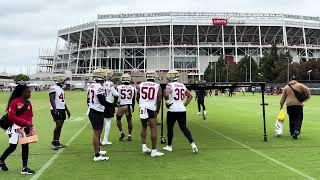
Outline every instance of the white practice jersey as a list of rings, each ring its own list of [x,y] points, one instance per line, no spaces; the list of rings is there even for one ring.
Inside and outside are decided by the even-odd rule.
[[[140,108],[146,108],[150,110],[155,111],[157,110],[157,105],[158,93],[160,85],[156,83],[146,81],[148,82],[144,82],[140,83],[139,90],[140,97],[139,98],[139,104]]]
[[[101,104],[100,103],[98,99],[97,95],[101,95],[99,94],[105,95],[105,90],[103,86],[99,83],[92,83],[88,88],[87,92],[87,96],[89,104],[89,108],[100,112],[104,112],[105,107]]]
[[[185,112],[186,110],[186,108],[184,104],[185,93],[187,90],[186,86],[184,84],[177,82],[171,82],[173,83],[168,83],[166,88],[168,89],[169,88],[170,95],[169,99],[169,103],[172,104],[169,108],[168,111],[173,112]]]
[[[104,84],[104,86],[106,94],[106,101],[110,103],[113,103],[113,97],[119,97],[119,94],[115,88],[114,83],[110,81],[106,81]]]
[[[65,96],[64,91],[61,87],[55,84],[56,85],[52,85],[49,89],[49,94],[51,93],[55,93],[55,101],[56,109],[65,109],[65,104],[66,104],[65,100]],[[52,105],[51,108],[52,109],[53,109]],[[50,104],[51,106],[51,103]]]
[[[134,100],[135,92],[135,88],[133,86],[129,85],[121,85],[117,86],[117,87],[119,95],[119,99],[120,105],[132,105]]]

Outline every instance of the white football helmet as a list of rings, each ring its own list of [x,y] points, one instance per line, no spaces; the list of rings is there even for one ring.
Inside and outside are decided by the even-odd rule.
[[[105,80],[106,74],[106,69],[100,68],[96,69],[93,71],[93,76],[95,81],[100,80],[101,81]]]
[[[123,84],[126,83],[130,84],[131,80],[131,78],[130,74],[126,73],[121,76],[121,81]]]
[[[145,74],[146,75],[146,79],[148,80],[152,80],[155,81],[158,76],[157,72],[153,70],[147,70]]]
[[[170,82],[177,81],[180,77],[180,75],[178,71],[176,70],[169,70],[166,75],[166,77]]]
[[[111,69],[106,69],[106,80],[110,80],[112,77],[114,73]]]

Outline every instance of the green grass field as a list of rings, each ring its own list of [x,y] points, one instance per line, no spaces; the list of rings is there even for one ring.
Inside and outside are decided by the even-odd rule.
[[[240,95],[230,98],[222,96],[206,98],[206,104],[208,113],[207,120],[202,120],[201,116],[196,115],[197,110],[195,100],[188,106],[188,124],[199,150],[199,154],[192,154],[190,146],[177,125],[175,127],[173,144],[175,150],[170,153],[165,152],[165,156],[158,158],[153,158],[141,152],[140,137],[140,122],[136,111],[133,116],[134,117],[133,142],[124,141],[119,143],[118,138],[119,134],[114,119],[111,125],[110,139],[114,145],[101,148],[107,150],[110,157],[110,161],[102,162],[93,162],[92,135],[92,130],[86,115],[85,92],[66,92],[67,102],[72,114],[72,118],[66,121],[62,134],[61,142],[70,145],[62,152],[50,150],[50,146],[54,124],[50,114],[48,96],[46,92],[33,92],[31,100],[34,108],[34,123],[37,129],[39,139],[39,143],[31,144],[29,166],[38,172],[39,179],[150,179],[266,179],[320,179],[320,126],[318,105],[320,101],[320,97],[313,96],[305,107],[302,134],[298,140],[293,140],[288,134],[288,117],[285,124],[284,136],[279,138],[274,136],[274,127],[275,119],[279,110],[279,96],[266,96],[266,102],[270,104],[266,109],[268,142],[263,142],[261,94],[251,95],[253,94]],[[14,154],[7,159],[8,172],[0,172],[0,179],[29,179],[33,177],[20,175],[21,165],[21,148],[19,147]],[[1,132],[0,139],[0,148],[1,154],[7,146],[7,136]],[[3,113],[9,94],[0,93],[0,108]],[[162,150],[163,145],[158,142],[158,149]],[[148,133],[148,142],[150,145],[150,137]],[[125,128],[127,123],[123,118]]]

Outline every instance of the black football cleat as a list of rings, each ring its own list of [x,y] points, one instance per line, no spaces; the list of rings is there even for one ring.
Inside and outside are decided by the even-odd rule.
[[[5,163],[0,163],[0,171],[8,171],[8,169]]]
[[[119,141],[123,141],[123,139],[125,136],[124,132],[121,132],[120,136]]]
[[[21,172],[21,174],[26,175],[31,175],[35,174],[35,171],[34,171],[27,167],[24,167]]]

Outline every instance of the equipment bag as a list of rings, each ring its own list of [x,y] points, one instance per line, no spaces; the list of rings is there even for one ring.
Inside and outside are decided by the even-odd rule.
[[[298,91],[293,88],[290,84],[288,84],[291,89],[293,90],[296,97],[300,102],[306,102],[304,101],[308,100],[308,96],[303,92]]]
[[[275,127],[275,135],[277,136],[281,136],[283,134],[283,130],[284,122],[282,121],[276,120]]]
[[[284,109],[281,109],[277,117],[277,120],[280,121],[284,121],[285,119],[285,115],[286,117]]]

